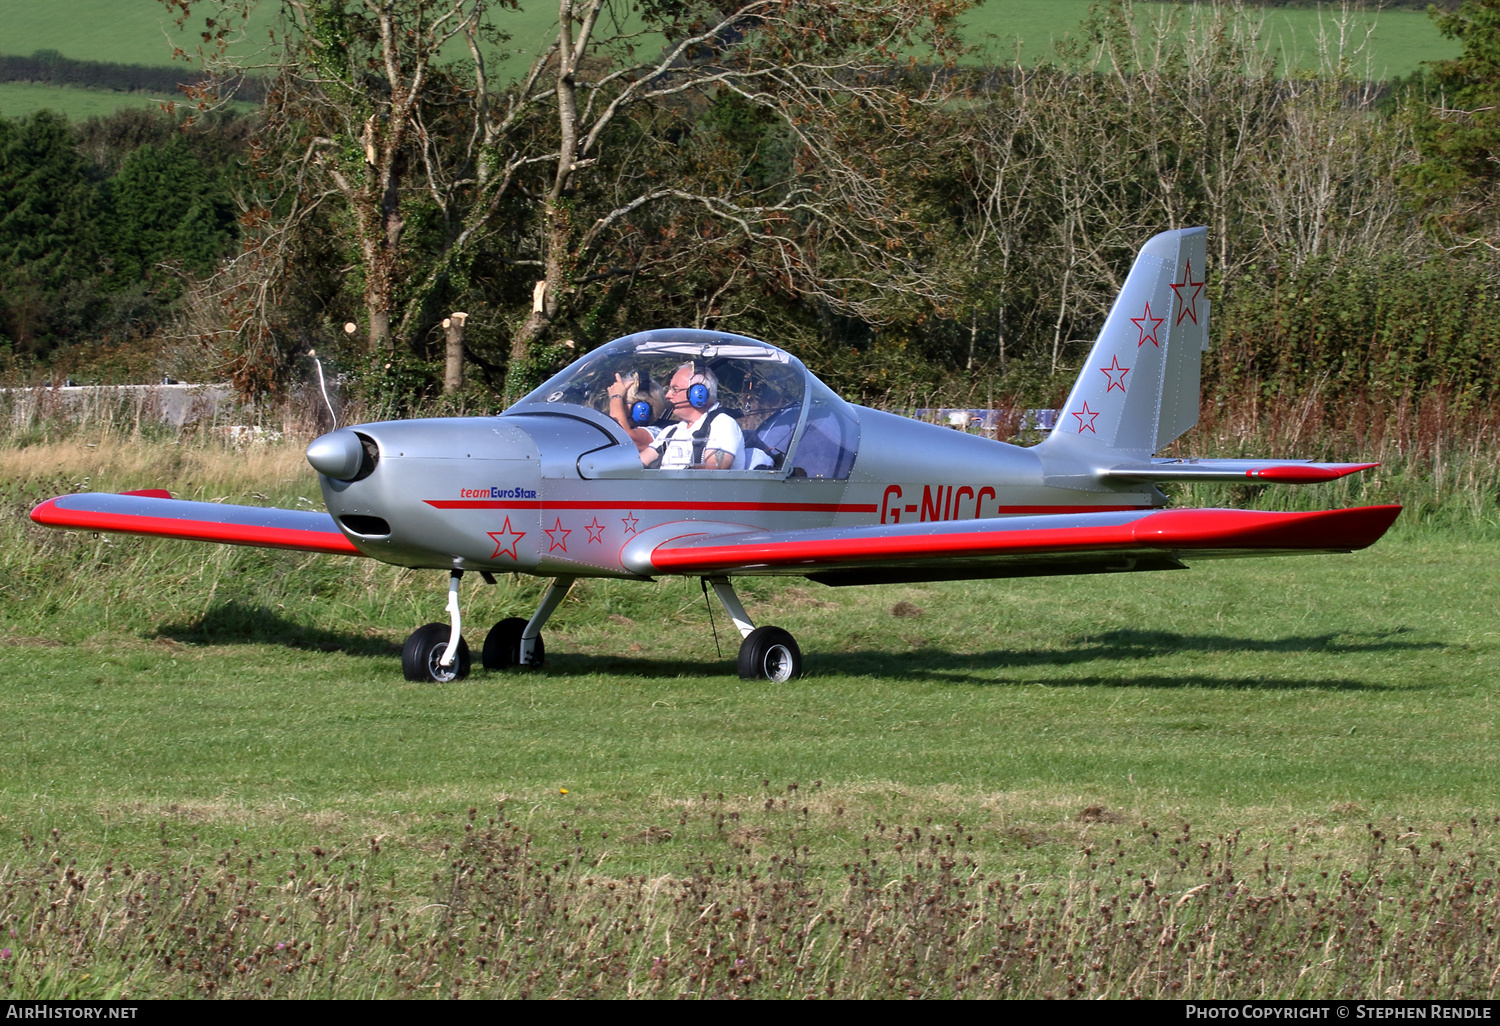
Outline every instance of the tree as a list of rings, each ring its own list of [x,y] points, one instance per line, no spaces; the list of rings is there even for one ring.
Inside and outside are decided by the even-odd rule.
[[[1411,169],[1406,179],[1432,224],[1457,245],[1467,246],[1481,240],[1492,249],[1500,247],[1492,221],[1495,210],[1495,185],[1500,182],[1500,0],[1465,0],[1458,10],[1444,13],[1432,8],[1431,14],[1443,34],[1462,43],[1463,51],[1457,59],[1429,63],[1427,81],[1414,113],[1415,141],[1423,159]]]
[[[398,339],[420,350],[444,309],[464,302],[480,265],[501,271],[499,303],[519,317],[506,356],[508,389],[513,395],[532,371],[533,352],[563,315],[641,274],[646,262],[681,263],[673,247],[642,243],[652,229],[697,223],[690,249],[706,254],[748,244],[767,279],[840,308],[873,312],[872,290],[935,291],[913,262],[909,242],[915,231],[882,187],[880,157],[842,148],[873,125],[909,130],[911,111],[941,103],[943,78],[909,57],[920,46],[939,64],[953,52],[948,30],[957,8],[937,0],[827,1],[751,0],[725,10],[699,0],[651,0],[635,10],[623,0],[560,0],[554,35],[519,79],[497,85],[492,68],[508,56],[495,22],[506,5],[478,0],[284,0],[276,86],[268,97],[265,152],[277,162],[268,179],[281,187],[261,198],[261,268],[284,268],[294,235],[335,209],[355,248],[371,350],[387,349]],[[762,135],[770,118],[791,155],[772,181],[765,159],[706,159],[693,137],[705,108],[732,101],[745,107]],[[219,3],[206,59],[227,73],[219,48],[226,5]],[[847,259],[839,270],[826,257],[834,249]],[[187,14],[193,0],[168,0]]]
[[[230,203],[204,165],[189,152],[185,142],[179,135],[162,146],[143,144],[125,158],[118,174],[108,183],[106,233],[100,249],[113,261],[112,276],[119,286],[147,279],[161,279],[160,266],[170,264],[186,271],[202,274],[211,270],[233,236],[234,218]]]
[[[51,298],[73,278],[87,276],[95,271],[95,238],[96,190],[88,178],[83,161],[72,145],[65,117],[44,110],[19,122],[0,119],[0,305],[4,333],[24,352],[39,353],[49,345],[52,329]]]

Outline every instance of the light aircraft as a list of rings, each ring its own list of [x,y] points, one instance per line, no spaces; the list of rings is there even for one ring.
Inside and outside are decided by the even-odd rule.
[[[383,422],[340,428],[313,441],[306,456],[319,475],[327,514],[174,500],[165,492],[66,495],[44,502],[30,514],[39,524],[358,556],[449,574],[448,623],[428,623],[406,641],[401,662],[407,680],[463,679],[471,668],[458,599],[462,575],[519,571],[552,579],[533,615],[499,620],[484,638],[481,663],[488,670],[541,665],[545,622],[580,576],[648,580],[664,575],[698,576],[713,590],[743,637],[737,664],[741,677],[782,681],[800,676],[803,658],[792,635],[778,626],[756,626],[735,595],[733,577],[790,574],[834,586],[883,583],[1180,569],[1200,558],[1352,551],[1373,544],[1396,519],[1399,505],[1294,513],[1166,508],[1161,482],[1227,481],[1301,484],[1326,481],[1376,465],[1277,460],[1159,458],[1154,455],[1198,422],[1200,355],[1207,348],[1209,302],[1204,290],[1205,228],[1163,232],[1144,245],[1048,438],[1028,449],[846,403],[785,351],[755,339],[719,331],[667,329],[634,333],[591,351],[498,416]]]

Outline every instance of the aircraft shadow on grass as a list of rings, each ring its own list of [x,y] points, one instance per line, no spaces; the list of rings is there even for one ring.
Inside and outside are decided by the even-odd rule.
[[[1135,662],[1187,652],[1212,653],[1297,653],[1311,655],[1429,651],[1447,649],[1444,643],[1404,640],[1405,627],[1389,633],[1364,636],[1335,632],[1270,639],[1199,635],[1128,629],[1081,637],[1068,648],[993,650],[966,654],[924,645],[907,651],[859,650],[810,659],[807,669],[814,674],[835,671],[849,675],[873,675],[891,679],[991,686],[1041,684],[1049,687],[1116,686],[1163,688],[1192,687],[1272,691],[1291,690],[1383,691],[1387,686],[1341,677],[1270,678],[1192,673],[1116,676],[1095,674],[1067,677],[1015,676],[1015,671],[1103,662]],[[384,658],[400,653],[400,645],[384,637],[308,626],[269,608],[229,602],[218,605],[199,618],[162,625],[152,634],[190,645],[267,644],[295,649]],[[733,672],[733,648],[726,641],[723,659],[698,660],[627,653],[600,655],[561,653],[549,658],[543,675],[570,677],[619,674],[641,677],[720,677]]]
[[[210,645],[251,644],[281,645],[289,648],[330,652],[337,651],[352,655],[388,658],[393,654],[399,656],[402,645],[387,638],[346,631],[320,629],[289,618],[270,608],[228,602],[215,606],[200,617],[162,625],[152,632],[150,637],[167,638],[180,643]]]
[[[1273,691],[1290,690],[1384,691],[1388,686],[1342,677],[1265,678],[1256,676],[1224,676],[1196,673],[1114,676],[1098,675],[1040,678],[1007,676],[1004,672],[1100,662],[1137,661],[1188,652],[1223,653],[1297,653],[1315,655],[1441,650],[1449,647],[1439,642],[1405,641],[1395,636],[1406,633],[1405,627],[1391,633],[1362,638],[1339,633],[1267,639],[1232,638],[1219,635],[1189,636],[1157,631],[1123,630],[1081,638],[1070,649],[993,650],[969,654],[924,646],[903,653],[880,649],[839,653],[835,667],[841,674],[878,676],[892,679],[978,685],[1115,686],[1166,688],[1193,687]],[[558,676],[580,676],[614,672],[645,676],[716,676],[725,673],[725,661],[670,660],[626,655],[593,656],[568,653],[548,660],[547,673]],[[809,673],[827,672],[822,659],[814,656],[807,664]]]

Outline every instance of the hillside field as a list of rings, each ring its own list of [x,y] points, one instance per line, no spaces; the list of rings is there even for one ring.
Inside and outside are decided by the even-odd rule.
[[[63,0],[49,5],[19,5],[5,14],[4,52],[23,55],[50,48],[77,60],[156,65],[171,64],[173,45],[192,51],[197,36],[177,30],[156,0]],[[990,0],[966,15],[967,38],[997,62],[1018,59],[1027,65],[1052,56],[1054,42],[1074,32],[1087,15],[1091,0]],[[1411,75],[1421,62],[1457,56],[1458,46],[1440,35],[1424,13],[1408,10],[1355,14],[1353,38],[1362,39],[1363,24],[1376,24],[1367,63],[1363,54],[1355,62],[1356,72],[1366,68],[1373,79]],[[48,107],[78,119],[106,112],[121,104],[137,105],[169,99],[55,86],[0,83],[0,116],[23,116]],[[1319,37],[1338,38],[1334,5],[1274,9],[1266,13],[1261,35],[1293,69],[1316,67]],[[523,57],[544,37],[556,15],[551,4],[528,4],[496,21],[512,36],[512,44]],[[258,23],[252,23],[250,37],[235,49],[247,57],[255,52],[264,36]],[[1140,2],[1136,7],[1149,17],[1162,5]]]

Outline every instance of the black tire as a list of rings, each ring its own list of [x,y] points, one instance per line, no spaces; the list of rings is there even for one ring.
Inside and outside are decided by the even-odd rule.
[[[471,660],[467,642],[460,638],[453,665],[444,669],[439,663],[450,638],[451,629],[448,624],[430,623],[415,631],[403,645],[402,668],[405,679],[412,682],[446,683],[465,679],[470,672]]]
[[[762,626],[754,630],[744,640],[738,654],[738,668],[740,677],[747,680],[764,679],[779,683],[799,678],[802,673],[802,659],[799,647],[790,633],[775,626]]]
[[[520,666],[519,656],[522,634],[528,621],[517,616],[499,621],[494,625],[486,637],[482,652],[482,664],[486,670],[494,671]],[[529,666],[533,668],[541,666],[545,656],[545,649],[542,637],[538,636],[535,643],[533,658]]]

